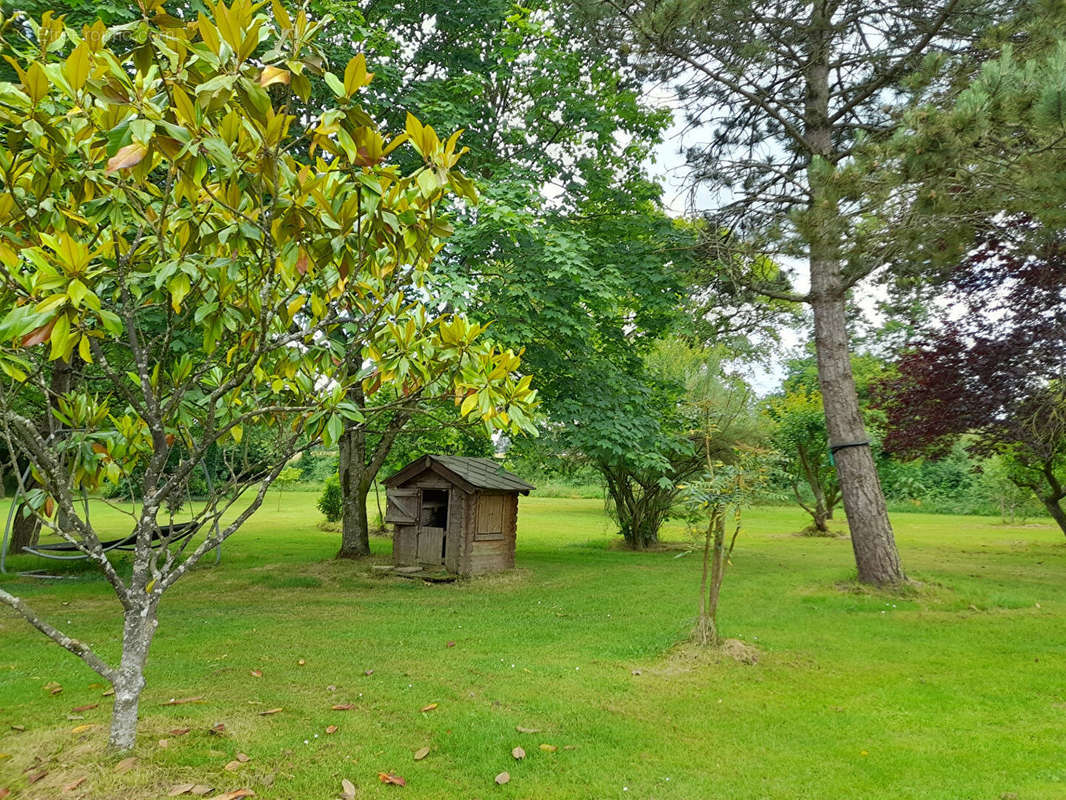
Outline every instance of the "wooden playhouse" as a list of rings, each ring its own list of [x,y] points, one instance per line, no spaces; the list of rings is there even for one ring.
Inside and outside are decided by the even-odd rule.
[[[510,569],[514,567],[518,494],[528,495],[534,487],[503,469],[490,458],[427,455],[409,464],[384,481],[387,494],[386,522],[394,525],[393,561],[397,567],[443,567],[452,573],[468,576]]]

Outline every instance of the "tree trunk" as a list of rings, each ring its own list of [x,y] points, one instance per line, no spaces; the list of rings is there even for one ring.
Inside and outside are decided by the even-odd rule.
[[[158,624],[155,605],[149,603],[141,607],[136,607],[126,611],[123,632],[122,654],[119,669],[113,684],[114,692],[114,703],[109,740],[109,746],[116,751],[127,751],[135,747],[140,697],[145,685],[144,670],[149,649]]]
[[[1066,513],[1061,506],[1061,499],[1057,498],[1041,496],[1040,498],[1051,517],[1057,523],[1064,535],[1066,535]]]
[[[340,482],[342,497],[342,543],[337,558],[366,558],[370,553],[368,515],[365,508],[373,475],[368,481],[365,457],[365,435],[362,430],[352,427],[343,432],[340,442]]]
[[[864,443],[868,441],[860,413],[848,351],[844,300],[817,294],[817,289],[813,304],[819,376],[831,446],[856,444],[836,451],[835,461],[860,582],[880,585],[899,583],[905,579],[900,563],[892,529],[870,447]],[[812,257],[812,283],[820,270],[828,273],[839,272],[839,264],[820,264]]]
[[[830,447],[867,442],[850,362],[845,300],[847,288],[842,274],[838,248],[842,227],[841,213],[831,188],[827,186],[827,174],[835,162],[829,108],[829,45],[832,34],[831,12],[824,0],[813,5],[808,42],[810,56],[806,77],[805,132],[812,159],[807,173],[811,199],[804,226],[809,249],[810,301],[813,310],[818,371]],[[860,582],[879,585],[896,584],[905,580],[870,447],[864,444],[836,450],[835,459],[843,503],[850,531]]]
[[[20,554],[27,548],[38,544],[41,524],[37,517],[31,514],[27,516],[23,514],[21,508],[15,511],[8,548],[9,554]]]

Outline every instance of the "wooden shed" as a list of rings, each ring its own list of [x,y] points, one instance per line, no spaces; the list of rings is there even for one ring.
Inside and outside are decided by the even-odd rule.
[[[386,522],[394,525],[393,561],[396,566],[443,566],[450,572],[466,576],[506,570],[514,567],[518,495],[527,494],[535,487],[503,469],[490,458],[427,455],[411,463],[384,481],[387,494]]]

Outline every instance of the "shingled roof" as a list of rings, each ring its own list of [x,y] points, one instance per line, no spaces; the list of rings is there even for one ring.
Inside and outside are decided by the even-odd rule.
[[[526,495],[535,487],[502,468],[497,462],[490,458],[437,455],[427,455],[405,466],[383,482],[388,486],[394,486],[402,483],[427,469],[433,469],[454,479],[472,489],[479,489],[501,491],[516,491]]]

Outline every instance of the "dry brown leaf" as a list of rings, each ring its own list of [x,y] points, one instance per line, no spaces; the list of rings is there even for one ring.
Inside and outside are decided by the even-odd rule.
[[[496,784],[501,785],[507,784],[510,780],[510,776],[508,772],[505,771],[498,774],[494,779]]]
[[[364,671],[364,675],[366,676],[370,676],[374,674],[374,670],[372,669],[368,669]]]
[[[572,751],[576,749],[576,745],[567,745],[562,748],[566,751]]]
[[[38,782],[48,775],[48,771],[44,770],[36,773],[30,776],[27,780],[30,785],[34,784]]]
[[[189,791],[192,795],[200,796],[208,794],[212,789],[209,785],[198,784]]]
[[[26,731],[26,726],[19,724],[10,725],[11,730],[22,733]]]
[[[301,658],[297,662],[298,666],[302,666],[306,665],[306,660]]]
[[[446,645],[447,648],[451,648],[456,646],[456,643],[453,641],[449,641]]]
[[[189,728],[177,728],[169,731],[168,733],[172,736],[181,736],[185,735],[189,733],[191,729]]]
[[[356,787],[349,779],[342,779],[342,783],[343,797],[347,800],[354,800],[356,793]]]
[[[0,761],[11,758],[11,755],[7,753],[0,752]]]
[[[406,782],[404,778],[396,774],[389,772],[378,772],[378,780],[383,783],[401,786],[406,786]]]
[[[173,698],[170,700],[161,704],[163,706],[175,706],[201,702],[205,699],[202,695],[193,697],[178,699]]]
[[[76,707],[72,709],[72,713],[78,713],[94,709],[100,705],[97,702],[92,704],[84,705]]]
[[[331,735],[337,732],[338,728],[336,725],[330,725],[325,728],[325,733]]]
[[[176,797],[185,794],[191,793],[196,786],[194,783],[186,783],[174,786],[169,792],[167,796],[170,797]]]
[[[267,716],[276,714],[282,712],[284,709],[280,707],[274,708],[259,712],[259,716]]]
[[[218,795],[210,800],[237,800],[240,798],[251,797],[255,797],[255,792],[249,789],[240,789]]]
[[[165,739],[158,740],[158,747],[162,749],[169,749],[169,740]]]
[[[250,672],[251,676],[257,678],[262,678],[263,674],[261,670],[255,669]]]
[[[430,703],[420,709],[423,712],[427,712],[432,711],[438,708],[439,704],[435,702]]]
[[[84,724],[76,726],[70,730],[72,734],[80,734],[94,729],[97,725],[89,723],[91,724]]]
[[[110,173],[120,170],[129,168],[134,166],[141,162],[147,153],[147,148],[142,144],[134,142],[119,149],[107,162],[106,171]]]
[[[128,757],[117,763],[114,768],[114,772],[120,774],[130,771],[136,765],[138,760],[137,757]]]
[[[63,692],[63,687],[56,682],[48,682],[43,688],[50,694],[54,696],[59,694]]]
[[[350,703],[345,703],[343,704],[336,704],[331,707],[331,710],[340,711],[345,711],[354,709],[354,704]]]
[[[114,695],[114,688],[110,687],[104,691],[101,695],[103,697],[109,697]]]
[[[550,744],[543,743],[539,745],[539,749],[545,752],[555,752],[559,749],[557,746]]]
[[[84,783],[88,780],[88,776],[83,776],[68,784],[64,787],[63,792],[66,793],[73,792]]]
[[[209,729],[208,733],[215,735],[220,736],[224,735],[226,729],[224,723],[219,723]]]
[[[242,752],[238,752],[235,757],[236,760],[241,763],[246,763],[250,761],[251,757],[246,754]]]
[[[0,787],[0,800],[2,800],[10,795],[10,789],[2,787]]]
[[[224,770],[232,772],[240,769],[243,765],[240,761],[234,760],[229,762],[224,766]]]
[[[516,731],[520,733],[527,734],[533,734],[541,732],[539,729],[527,727],[520,726],[516,726]]]
[[[523,748],[519,746],[516,746],[511,753],[516,760],[520,760],[525,758],[526,754]]]
[[[415,761],[419,761],[424,759],[430,752],[432,748],[425,746],[416,751],[413,756]]]

